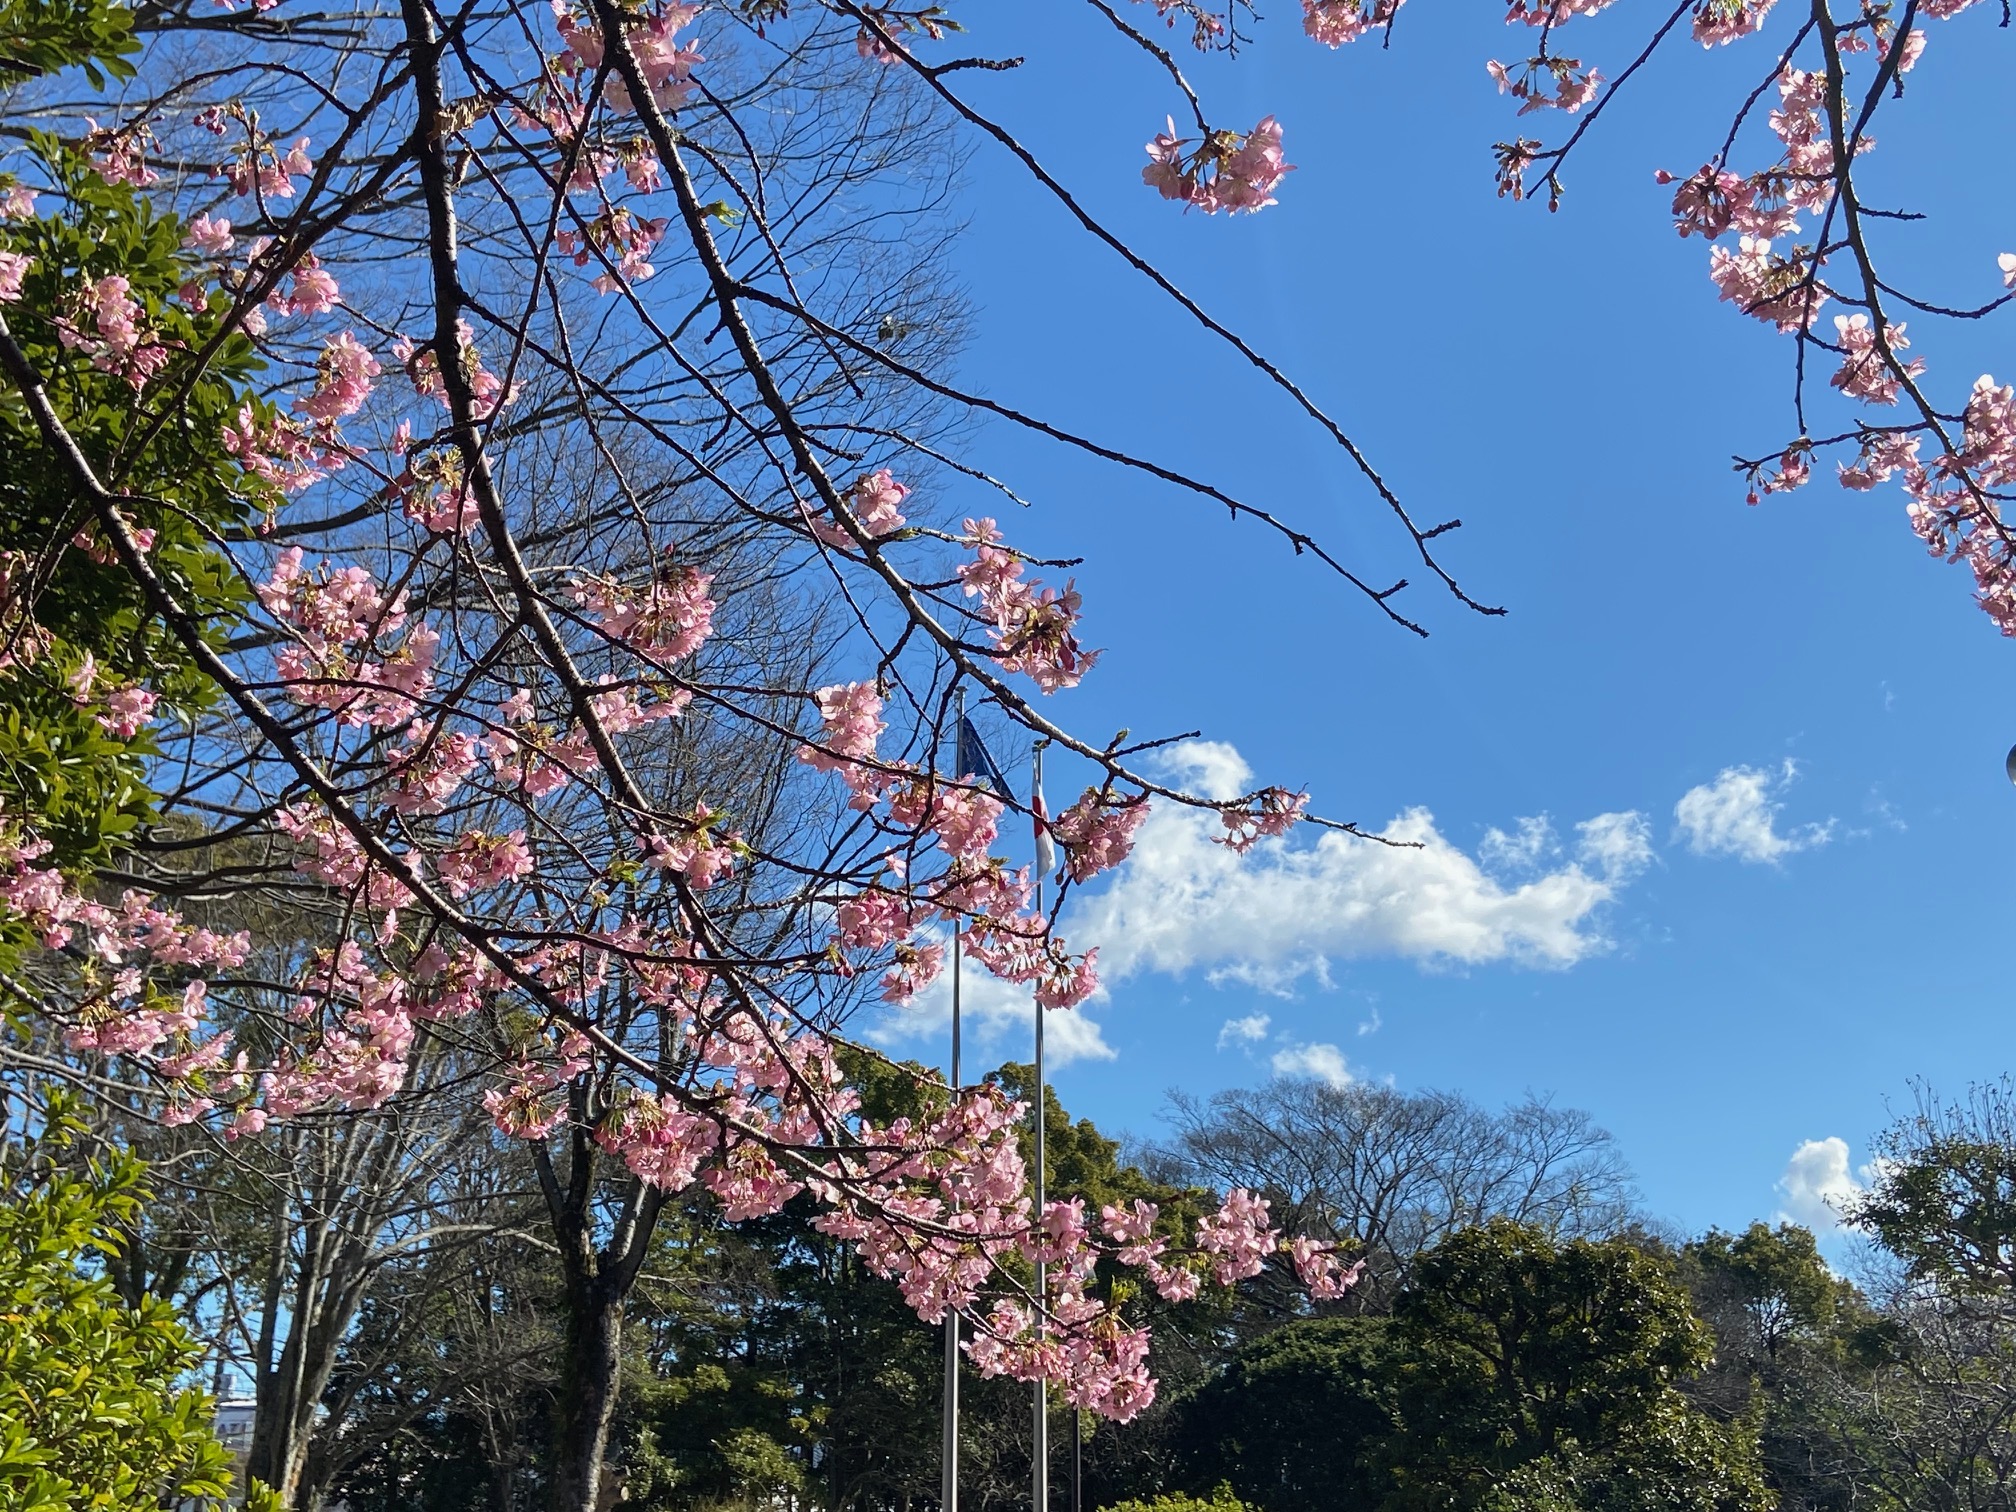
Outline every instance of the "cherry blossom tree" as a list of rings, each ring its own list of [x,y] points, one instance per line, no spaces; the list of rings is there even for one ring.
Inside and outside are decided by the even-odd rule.
[[[473,1078],[496,1131],[531,1150],[565,1279],[558,1506],[593,1506],[615,1391],[622,1309],[666,1197],[703,1187],[731,1220],[771,1213],[802,1192],[927,1321],[966,1314],[980,1370],[1058,1383],[1070,1404],[1124,1420],[1152,1397],[1145,1330],[1087,1282],[1107,1254],[1172,1300],[1279,1266],[1325,1297],[1351,1283],[1333,1245],[1281,1239],[1262,1200],[1241,1190],[1187,1232],[1150,1208],[1033,1207],[1014,1131],[1024,1109],[992,1086],[935,1088],[917,1117],[868,1118],[840,1054],[864,1002],[907,1003],[942,971],[948,945],[1062,1013],[1096,990],[1096,953],[1072,950],[1055,925],[1072,889],[1122,861],[1149,802],[1196,803],[1139,760],[1162,742],[1081,737],[1047,711],[1095,668],[1068,562],[1036,560],[995,523],[1012,490],[959,456],[958,428],[976,414],[1027,428],[1270,528],[1403,625],[1395,596],[1233,493],[961,388],[945,357],[959,314],[932,273],[947,229],[949,130],[973,114],[945,85],[964,63],[922,63],[948,25],[937,12],[445,9],[410,0],[395,14],[180,7],[110,12],[25,59],[10,114],[37,124],[8,148],[0,317],[11,448],[41,499],[5,589],[15,687],[66,700],[146,788],[127,841],[63,849],[34,794],[10,794],[0,855],[10,1010],[106,1073],[78,1073],[164,1121],[235,1141],[394,1106]],[[1022,805],[940,760],[961,697],[1079,762],[1086,787],[1050,827],[1064,858],[1046,909],[1002,834]],[[1287,167],[1265,126],[1170,149],[1178,196],[1201,208],[1259,209]],[[1306,796],[1272,787],[1214,806],[1235,849],[1299,823]],[[1142,263],[1184,311],[1252,357],[1384,490],[1344,433],[1283,376]],[[86,584],[119,601],[123,620],[57,615]],[[1419,526],[1384,494],[1427,566],[1466,604]],[[232,909],[246,895],[291,899],[296,916]]]
[[[7,140],[0,210],[0,363],[12,388],[3,417],[38,504],[0,579],[9,675],[115,746],[97,756],[146,789],[115,839],[57,836],[34,793],[8,791],[0,906],[19,949],[7,992],[72,1055],[119,1058],[168,1121],[253,1139],[273,1124],[386,1106],[443,1056],[469,1067],[498,1132],[533,1149],[568,1284],[562,1506],[591,1505],[612,1404],[621,1309],[665,1194],[703,1186],[731,1219],[768,1213],[803,1192],[927,1320],[966,1314],[981,1369],[1059,1383],[1072,1404],[1125,1419],[1152,1393],[1143,1331],[1084,1286],[1097,1255],[1115,1253],[1169,1298],[1284,1266],[1319,1296],[1349,1283],[1333,1247],[1281,1237],[1249,1191],[1186,1233],[1149,1211],[1031,1210],[1010,1100],[988,1087],[940,1088],[925,1117],[866,1118],[839,1055],[865,1002],[908,1003],[943,972],[948,946],[1063,1013],[1097,990],[1096,951],[1074,951],[1056,926],[1072,890],[1121,862],[1150,803],[1205,804],[1156,776],[1153,739],[1085,736],[1051,711],[1096,667],[1069,561],[1037,559],[998,523],[1019,496],[964,455],[961,427],[989,420],[1140,474],[1269,532],[1410,631],[1400,598],[1249,498],[963,384],[948,359],[962,315],[937,272],[957,201],[948,167],[962,138],[994,145],[1209,339],[1225,343],[1340,451],[1455,603],[1484,613],[1436,554],[1450,523],[1421,525],[1349,434],[1283,371],[1126,244],[961,86],[1013,60],[960,54],[956,13],[845,0],[482,8],[403,0],[396,13],[255,3],[35,12],[1,62],[28,130]],[[1793,439],[1745,466],[1754,498],[1802,484],[1825,452],[1851,489],[1899,479],[1918,535],[1973,571],[1984,608],[2016,633],[2003,491],[2016,473],[2016,398],[1988,378],[1942,403],[1904,327],[1988,316],[2011,296],[1922,299],[1884,281],[1876,255],[1910,212],[1865,204],[1854,178],[1878,110],[1902,109],[1932,23],[1975,26],[1990,12],[1947,0],[1849,8],[1821,0],[1762,35],[1775,0],[1683,0],[1612,79],[1556,49],[1556,33],[1606,0],[1515,1],[1508,17],[1532,55],[1486,66],[1518,111],[1572,121],[1557,146],[1521,136],[1493,147],[1499,195],[1560,203],[1563,167],[1615,94],[1671,44],[1767,49],[1702,169],[1666,173],[1678,233],[1703,236],[1721,297],[1793,338]],[[1213,126],[1176,50],[1237,51],[1255,15],[1171,0],[1144,11],[1090,0],[1181,106],[1147,144],[1143,188],[1195,213],[1257,214],[1291,191],[1290,120]],[[1052,821],[941,759],[962,698],[1077,764],[1084,791]],[[312,937],[273,941],[204,922],[210,902],[249,889],[290,889],[322,910]],[[1304,0],[1303,31],[1328,49],[1399,33],[1400,0]],[[1238,850],[1305,822],[1306,795],[1275,786],[1211,804]],[[1027,818],[1063,852],[1047,903],[1003,836]],[[1985,250],[1982,278],[2016,285],[2016,256]],[[1808,425],[1821,402],[1855,406],[1841,426]],[[124,617],[78,614],[89,589]],[[1814,357],[1839,400],[1808,390]]]

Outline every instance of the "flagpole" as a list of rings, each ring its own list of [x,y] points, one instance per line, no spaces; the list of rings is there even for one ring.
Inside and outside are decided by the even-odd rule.
[[[1045,1138],[1046,1110],[1044,1056],[1044,1011],[1039,1000],[1034,1009],[1034,1112],[1035,1218],[1040,1234],[1046,1206],[1046,1161]],[[1034,1388],[1032,1474],[1032,1512],[1048,1512],[1047,1384],[1039,1375]],[[1047,1265],[1039,1259],[1035,1268],[1039,1334],[1047,1301]],[[1041,790],[1043,741],[1038,740],[1033,749],[1032,809]],[[1037,917],[1041,918],[1044,907],[1044,878],[1040,864],[1037,868],[1034,899]]]
[[[959,1379],[959,1314],[956,1308],[949,1312],[946,1320],[942,1428],[941,1512],[958,1512]],[[952,1009],[950,1083],[955,1101],[963,1084],[961,1062],[961,992],[962,954],[960,922],[955,918],[951,950],[952,954],[951,975]],[[965,690],[961,688],[957,696],[957,719],[954,726],[954,778],[960,775],[957,771],[960,735],[965,719]]]

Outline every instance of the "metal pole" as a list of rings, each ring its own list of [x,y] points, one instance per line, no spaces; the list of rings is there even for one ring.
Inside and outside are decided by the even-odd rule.
[[[946,1319],[943,1399],[941,1491],[941,1512],[958,1512],[958,1482],[960,1318],[954,1309]],[[952,945],[952,1021],[950,1082],[955,1100],[963,1086],[961,1060],[961,984],[962,961],[961,932],[955,923]],[[960,733],[965,717],[965,693],[962,687],[957,697],[958,721],[954,729],[954,764],[956,768]]]
[[[1082,1496],[1082,1437],[1083,1415],[1081,1411],[1074,1410],[1072,1417],[1071,1452],[1071,1489],[1070,1512],[1084,1512]]]
[[[1035,1221],[1041,1226],[1046,1207],[1046,1162],[1045,1139],[1046,1107],[1044,1061],[1044,1011],[1039,1001],[1035,1008],[1034,1037],[1034,1109]],[[1048,1512],[1047,1384],[1039,1377],[1034,1390],[1032,1476],[1032,1512]],[[1036,1267],[1036,1285],[1040,1330],[1043,1310],[1047,1308],[1047,1265],[1039,1260]],[[1042,744],[1039,740],[1033,752],[1032,806],[1034,792],[1042,786]],[[1043,877],[1036,876],[1035,907],[1038,917],[1043,913]]]

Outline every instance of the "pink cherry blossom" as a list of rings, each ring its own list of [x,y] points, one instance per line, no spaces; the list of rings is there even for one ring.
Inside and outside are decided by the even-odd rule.
[[[976,558],[956,568],[965,596],[976,598],[994,623],[990,632],[1002,668],[1031,676],[1046,694],[1076,685],[1101,654],[1082,650],[1074,633],[1082,600],[1069,582],[1062,593],[1023,580],[1023,561],[1013,553],[994,544],[998,537],[992,519],[966,522],[977,547]]]
[[[106,184],[125,184],[137,188],[145,188],[157,183],[159,176],[145,161],[148,150],[159,146],[151,129],[142,121],[122,128],[100,128],[95,119],[87,119],[88,132],[85,143],[94,170]]]
[[[318,436],[286,416],[262,417],[249,404],[241,406],[234,421],[224,425],[220,437],[223,448],[253,477],[288,494],[301,491],[346,466],[350,452],[320,427]]]
[[[306,254],[292,271],[290,293],[284,297],[276,296],[268,301],[268,307],[281,314],[300,316],[323,314],[336,307],[340,300],[337,282],[313,254]]]
[[[676,110],[695,92],[691,77],[693,67],[706,60],[697,50],[680,45],[675,34],[691,23],[700,10],[699,5],[670,3],[626,24],[627,40],[653,101],[663,110]],[[595,24],[579,22],[561,0],[554,1],[557,28],[568,50],[568,70],[600,68],[603,55],[602,37]],[[612,76],[605,83],[605,95],[612,109],[622,113],[634,113],[634,106],[622,81]]]
[[[1877,349],[1875,332],[1868,315],[1859,312],[1834,318],[1843,357],[1841,366],[1828,381],[1850,397],[1887,405],[1896,404],[1901,381]],[[1904,322],[1887,325],[1884,338],[1893,353],[1909,347]],[[1914,358],[1904,365],[1904,373],[1914,379],[1925,371],[1925,361]]]
[[[472,830],[459,838],[454,845],[434,858],[435,870],[453,898],[461,899],[473,892],[531,875],[535,865],[523,828],[499,836]]]
[[[138,687],[126,687],[111,693],[104,701],[104,710],[93,717],[105,732],[121,740],[130,740],[151,720],[158,698],[152,691]]]
[[[201,213],[187,224],[182,245],[210,256],[220,256],[230,251],[235,244],[228,219],[212,217]]]
[[[1812,325],[1830,295],[1808,262],[1774,256],[1770,240],[1743,235],[1734,253],[1719,245],[1711,250],[1710,274],[1725,301],[1734,303],[1745,313],[1776,325],[1781,332],[1790,333]]]
[[[1354,42],[1367,33],[1387,27],[1405,0],[1307,0],[1303,0],[1303,30],[1312,39],[1333,49]]]
[[[906,1003],[938,977],[943,968],[944,946],[935,942],[926,942],[921,944],[899,943],[896,948],[894,962],[883,978],[883,1000],[899,1005]]]
[[[612,578],[591,578],[575,586],[574,600],[588,611],[603,633],[662,662],[693,655],[711,634],[714,605],[709,593],[713,575],[673,560],[668,554],[647,586],[633,587]]]
[[[227,180],[235,194],[245,197],[256,193],[267,199],[292,199],[296,191],[293,179],[313,174],[314,164],[307,152],[311,140],[304,136],[283,153],[270,138],[255,130],[255,139],[233,159],[217,167],[216,173]]]
[[[1279,1235],[1270,1222],[1268,1201],[1243,1188],[1231,1188],[1218,1212],[1199,1221],[1195,1237],[1198,1248],[1214,1257],[1214,1272],[1220,1285],[1260,1274],[1266,1257],[1279,1247]]]
[[[843,900],[834,910],[834,943],[842,948],[858,950],[880,950],[908,937],[914,925],[914,914],[909,904],[894,892],[879,888],[873,888]]]
[[[651,838],[644,858],[647,864],[659,869],[680,872],[695,891],[704,891],[733,871],[736,855],[735,837],[715,833],[717,816],[703,803],[699,803],[685,817],[685,832],[670,837],[658,835]]]
[[[1099,987],[1096,966],[1099,949],[1094,947],[1078,957],[1061,956],[1052,958],[1036,981],[1035,999],[1040,1007],[1050,1010],[1074,1009],[1091,997]]]
[[[1149,803],[1143,794],[1115,800],[1099,789],[1087,788],[1082,797],[1050,823],[1050,834],[1065,851],[1069,873],[1073,881],[1082,882],[1117,865],[1131,853],[1134,835],[1149,812]]]
[[[1250,803],[1228,806],[1221,810],[1221,821],[1227,833],[1218,842],[1242,855],[1263,837],[1278,837],[1286,834],[1301,819],[1309,798],[1306,792],[1291,792],[1278,786],[1262,790]]]
[[[407,730],[405,746],[391,758],[388,768],[395,781],[385,797],[389,807],[403,814],[429,814],[442,812],[467,779],[479,768],[481,747],[476,737],[462,731],[440,734],[433,725],[416,723]]]
[[[843,507],[863,533],[873,539],[885,538],[902,529],[907,522],[899,507],[911,491],[907,486],[896,481],[886,468],[858,477],[844,498]],[[809,528],[820,541],[837,549],[850,550],[855,547],[855,538],[834,521],[815,518],[809,521]]]
[[[130,296],[131,283],[122,275],[111,274],[86,282],[69,300],[71,313],[57,320],[58,338],[65,347],[85,353],[94,369],[120,376],[138,393],[167,364],[170,350],[150,335],[143,307]]]
[[[1151,162],[1142,172],[1143,181],[1167,199],[1177,200],[1208,213],[1254,211],[1276,204],[1272,192],[1293,167],[1284,161],[1281,126],[1269,115],[1244,135],[1224,130],[1208,131],[1196,146],[1177,134],[1173,121],[1145,147]]]
[[[984,856],[996,837],[998,821],[1005,808],[1001,801],[984,792],[969,788],[944,786],[939,789],[928,821],[937,838],[939,846],[956,860],[973,860]]]
[[[1548,55],[1529,58],[1516,70],[1494,60],[1486,64],[1487,73],[1497,82],[1500,91],[1521,101],[1520,116],[1542,109],[1559,109],[1568,114],[1577,112],[1594,97],[1602,81],[1602,75],[1595,69],[1582,70],[1579,59]]]
[[[380,363],[346,330],[326,342],[317,364],[317,386],[311,395],[294,400],[293,409],[325,425],[353,414],[361,408],[371,391],[372,381],[381,371]]]
[[[1563,26],[1576,17],[1595,15],[1608,6],[1612,0],[1513,0],[1507,15],[1507,24],[1518,23],[1536,27],[1557,28]]]
[[[457,319],[461,368],[471,396],[475,419],[488,420],[517,397],[518,384],[505,385],[504,380],[486,367],[473,341],[473,329],[466,320]],[[436,398],[445,409],[451,401],[441,375],[437,355],[431,343],[417,344],[403,336],[394,343],[393,352],[419,393]]]
[[[1700,0],[1694,11],[1692,29],[1694,37],[1705,48],[1725,45],[1758,31],[1776,0]]]
[[[1346,1269],[1337,1258],[1335,1248],[1306,1237],[1295,1237],[1283,1243],[1282,1248],[1289,1254],[1299,1280],[1313,1300],[1334,1300],[1346,1294],[1362,1276],[1366,1263],[1362,1258]]]

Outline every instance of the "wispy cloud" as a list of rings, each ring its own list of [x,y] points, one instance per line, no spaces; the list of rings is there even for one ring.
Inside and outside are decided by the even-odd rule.
[[[1222,1026],[1217,1037],[1217,1049],[1223,1050],[1229,1047],[1250,1047],[1266,1039],[1271,1022],[1270,1016],[1262,1012],[1250,1015],[1226,1020]]]
[[[1332,1043],[1304,1043],[1281,1048],[1271,1058],[1271,1068],[1275,1075],[1283,1077],[1317,1079],[1339,1088],[1352,1084],[1355,1079],[1340,1048]]]
[[[1200,969],[1210,978],[1284,994],[1305,976],[1322,981],[1332,960],[1388,955],[1438,965],[1516,964],[1566,968],[1608,947],[1597,916],[1650,861],[1649,825],[1640,813],[1605,814],[1577,826],[1570,855],[1543,816],[1469,854],[1442,834],[1428,809],[1408,809],[1385,827],[1388,845],[1333,831],[1263,843],[1243,857],[1218,844],[1215,816],[1164,803],[1143,824],[1133,856],[1105,891],[1088,898],[1069,927],[1073,945],[1100,944],[1102,973],[1111,982],[1145,971],[1177,973]],[[1206,796],[1230,796],[1250,786],[1253,776],[1231,746],[1194,741],[1176,749],[1171,763]]]
[[[1712,782],[1689,788],[1674,810],[1678,836],[1698,856],[1730,856],[1747,863],[1775,865],[1786,856],[1823,845],[1832,837],[1835,821],[1831,819],[1782,831],[1777,824],[1784,805],[1777,800],[1798,776],[1798,765],[1789,759],[1776,771],[1744,766],[1725,767]]]

